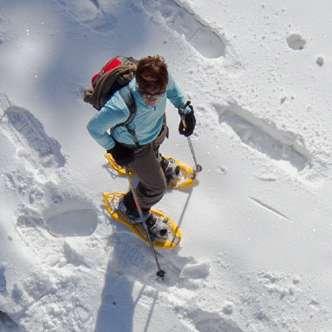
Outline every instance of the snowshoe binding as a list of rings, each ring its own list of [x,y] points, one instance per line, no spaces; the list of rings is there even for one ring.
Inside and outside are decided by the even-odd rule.
[[[167,184],[172,187],[172,183],[177,182],[180,175],[180,166],[176,164],[176,163],[175,159],[171,158],[166,159],[168,158],[161,157],[161,161],[160,162],[161,168],[162,168],[166,178]]]

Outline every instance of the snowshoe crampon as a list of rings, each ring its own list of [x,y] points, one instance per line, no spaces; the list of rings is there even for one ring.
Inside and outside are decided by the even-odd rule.
[[[185,163],[181,161],[171,157],[166,157],[166,159],[173,160],[179,168],[179,172],[178,176],[170,181],[168,185],[169,189],[175,189],[184,190],[189,189],[197,185],[198,181],[196,178],[196,172],[192,167]],[[122,176],[134,176],[135,174],[134,172],[124,167],[117,164],[113,157],[111,153],[106,153],[105,156],[109,168],[113,170],[117,175]]]
[[[148,240],[146,232],[143,225],[139,223],[134,224],[129,220],[127,216],[117,209],[119,202],[123,197],[125,193],[113,192],[115,193],[104,192],[103,195],[103,206],[108,216],[112,219],[124,225],[132,232],[141,239],[148,244]],[[158,218],[162,218],[167,225],[169,230],[167,235],[164,239],[159,238],[153,239],[153,245],[158,248],[165,249],[173,249],[177,247],[180,242],[182,237],[182,233],[179,227],[174,220],[161,211],[156,209],[151,209],[151,213]]]

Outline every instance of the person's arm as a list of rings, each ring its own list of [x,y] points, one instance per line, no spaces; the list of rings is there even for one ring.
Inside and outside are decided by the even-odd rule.
[[[187,99],[182,92],[180,88],[174,80],[172,76],[169,73],[169,81],[167,87],[167,97],[177,109],[179,109],[183,108],[187,101]]]
[[[196,123],[196,119],[194,114],[194,110],[189,100],[187,100],[178,86],[175,82],[171,75],[169,75],[169,80],[167,88],[167,97],[178,110],[180,117],[181,117],[179,125],[179,133],[187,137],[193,133]]]
[[[121,97],[114,95],[105,105],[101,110],[94,115],[92,119],[88,122],[87,127],[90,134],[95,140],[99,144],[106,150],[110,150],[115,146],[115,142],[111,135],[107,131],[112,128],[118,124],[125,122],[128,116],[129,111],[123,101]]]

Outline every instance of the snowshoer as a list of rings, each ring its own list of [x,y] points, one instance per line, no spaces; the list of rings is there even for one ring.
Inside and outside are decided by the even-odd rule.
[[[158,220],[150,212],[150,208],[161,200],[167,188],[167,183],[178,171],[176,166],[170,162],[159,153],[159,148],[168,134],[165,112],[166,108],[166,102],[168,98],[179,111],[180,118],[179,129],[180,134],[188,137],[193,133],[196,122],[193,108],[184,96],[179,87],[169,73],[164,58],[158,55],[144,57],[137,62],[133,79],[126,85],[115,92],[111,96],[89,122],[87,126],[89,132],[92,136],[115,160],[119,165],[127,167],[134,171],[139,181],[135,191],[140,207],[143,212],[145,221],[151,234],[156,237],[163,236],[164,231],[162,221]],[[119,210],[126,215],[133,223],[139,222],[140,218],[132,192],[128,191],[119,205]]]

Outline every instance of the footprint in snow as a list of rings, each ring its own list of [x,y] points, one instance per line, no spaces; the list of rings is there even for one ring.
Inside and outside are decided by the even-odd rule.
[[[41,122],[29,111],[23,108],[15,106],[9,106],[4,112],[8,119],[9,124],[15,129],[18,134],[18,140],[20,140],[22,144],[27,144],[33,152],[37,153],[41,163],[45,167],[63,167],[67,161],[61,151],[61,146],[59,142],[53,138],[47,135]],[[29,155],[27,158],[31,158]]]
[[[175,30],[179,34],[184,36],[187,41],[204,57],[209,58],[214,58],[225,57],[226,53],[226,43],[218,33],[206,23],[199,19],[197,15],[183,7],[173,0],[168,1],[152,0],[143,0],[143,4],[146,10],[153,15],[158,11],[162,17],[170,28]]]
[[[61,200],[61,201],[51,205],[44,210],[43,214],[43,218],[45,221],[46,228],[52,235],[61,237],[78,236],[89,236],[97,229],[98,217],[95,207],[90,203],[82,198],[76,197],[78,198],[67,199]]]
[[[310,166],[311,160],[311,153],[306,149],[302,138],[298,134],[277,128],[273,123],[268,123],[256,117],[251,113],[235,103],[231,103],[225,106],[216,104],[215,109],[218,116],[220,125],[225,125],[231,128],[241,141],[245,145],[265,155],[269,158],[276,161],[285,161],[291,166],[296,169],[298,173]]]
[[[50,181],[45,173],[45,181],[40,182],[37,174],[26,169],[25,163],[23,163],[15,169],[4,174],[7,188],[16,191],[20,199],[21,207],[17,220],[17,230],[24,232],[38,230],[44,227],[55,236],[84,236],[91,235],[97,227],[97,208],[76,187],[65,183],[66,180],[60,177],[56,182]],[[7,130],[11,146],[18,147],[23,146],[25,152],[27,145],[30,149],[26,156],[34,168],[40,169],[39,165],[46,167],[63,167],[67,161],[61,151],[61,146],[58,141],[48,136],[41,122],[29,111],[21,107],[13,106],[7,97],[0,100],[1,107],[7,119]],[[16,153],[14,148],[11,153]]]
[[[97,32],[102,33],[106,33],[112,30],[115,26],[118,20],[116,16],[111,13],[115,10],[116,5],[111,2],[103,2],[101,6],[98,0],[73,0],[71,1],[57,0],[57,2],[62,9],[67,13],[73,17],[76,21],[82,24],[87,26]]]

